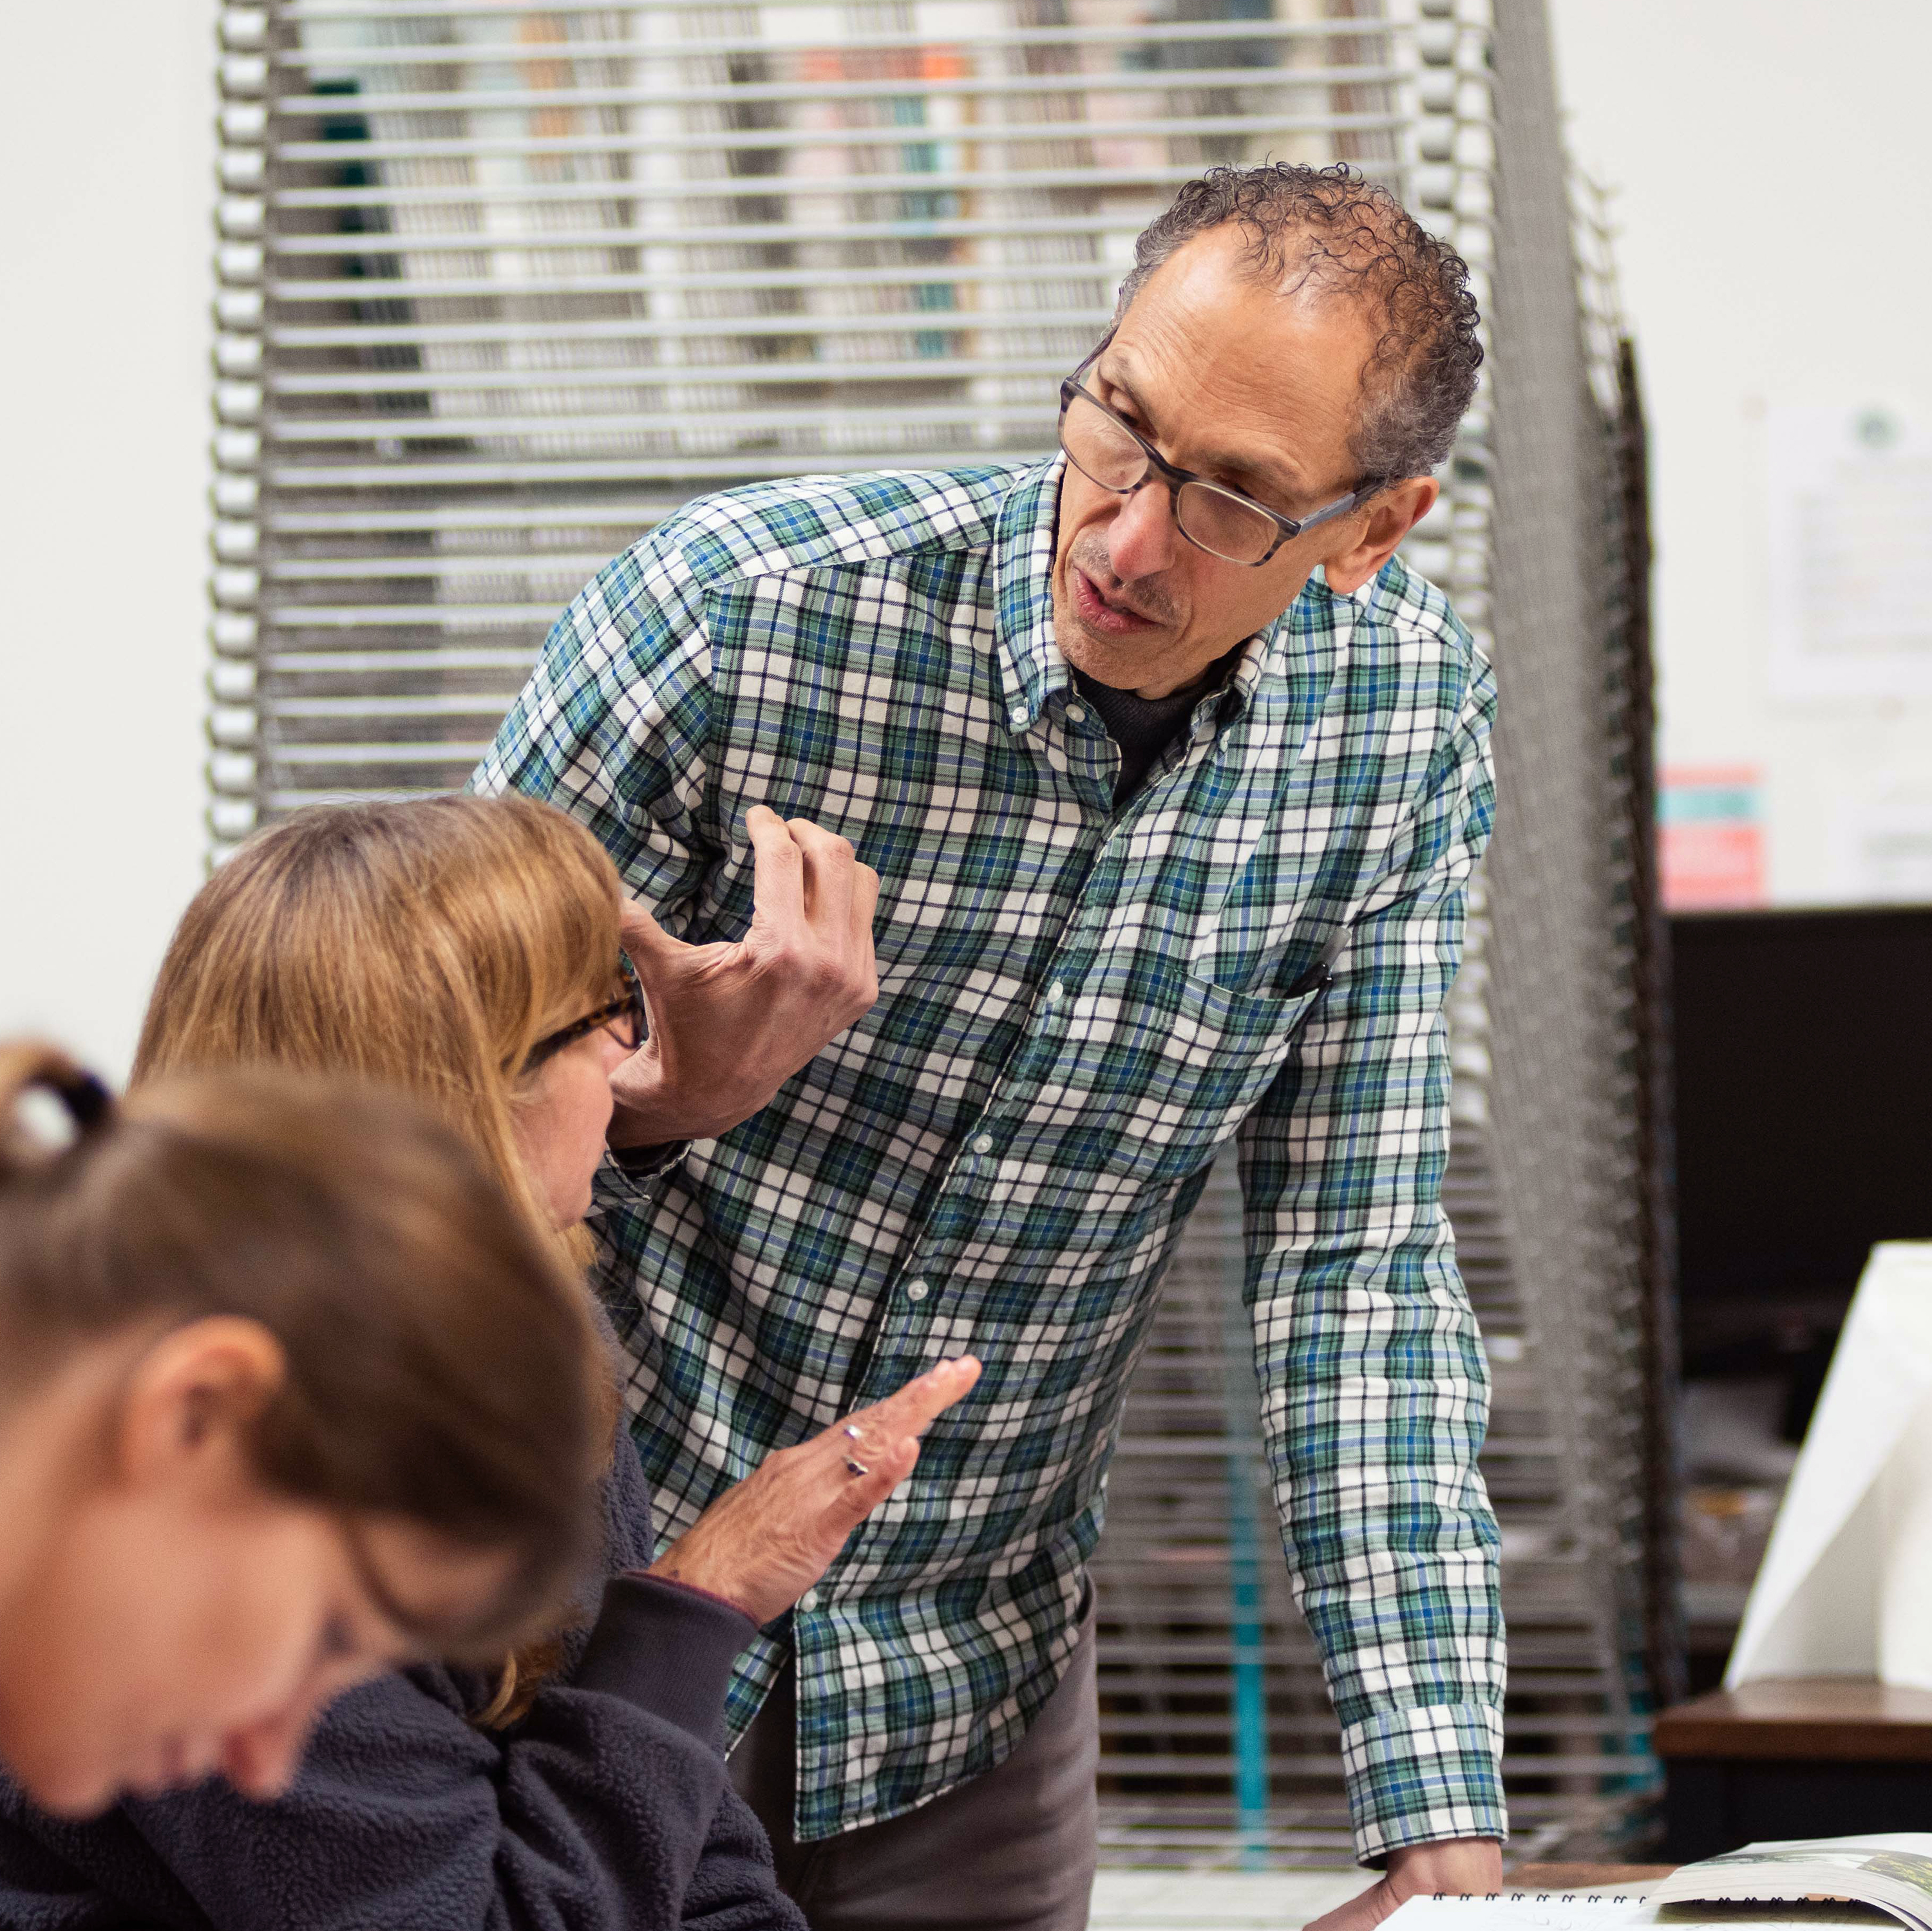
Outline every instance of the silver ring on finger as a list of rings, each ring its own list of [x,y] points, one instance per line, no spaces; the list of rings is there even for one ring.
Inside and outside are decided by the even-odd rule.
[[[856,1477],[865,1477],[871,1472],[868,1467],[855,1459],[848,1457],[845,1464],[849,1474]]]
[[[864,1438],[862,1432],[856,1424],[848,1423],[844,1426],[843,1433],[854,1441],[862,1443]]]

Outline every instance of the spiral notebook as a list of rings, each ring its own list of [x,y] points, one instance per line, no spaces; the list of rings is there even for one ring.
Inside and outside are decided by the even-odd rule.
[[[1501,1897],[1427,1897],[1410,1899],[1384,1921],[1382,1931],[1450,1931],[1460,1925],[1471,1931],[1790,1931],[1795,1927],[1817,1927],[1817,1931],[1897,1931],[1898,1920],[1882,1912],[1858,1905],[1837,1903],[1754,1903],[1747,1905],[1657,1904],[1641,1898],[1596,1896],[1586,1893],[1548,1893]]]

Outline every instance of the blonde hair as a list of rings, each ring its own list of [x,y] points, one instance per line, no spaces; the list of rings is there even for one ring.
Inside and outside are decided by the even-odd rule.
[[[516,796],[310,807],[256,835],[209,880],[185,911],[153,990],[135,1060],[133,1085],[176,1071],[262,1063],[381,1078],[412,1091],[470,1141],[536,1226],[548,1226],[514,1129],[519,1076],[530,1050],[542,1037],[611,996],[618,980],[620,885],[611,859],[584,826],[554,808]]]
[[[482,1156],[522,1215],[582,1273],[593,1247],[583,1228],[554,1231],[514,1132],[520,1075],[532,1046],[612,996],[619,979],[620,884],[613,861],[586,829],[554,807],[512,795],[309,807],[250,838],[199,892],[177,927],[151,999],[135,1060],[134,1086],[172,1072],[268,1063],[308,1071],[350,1070],[404,1087],[427,1102]],[[495,1726],[515,1721],[562,1657],[554,1634],[528,1644],[508,1660],[497,1695],[476,1720]],[[619,1419],[614,1375],[604,1380],[605,1440],[614,1442]]]

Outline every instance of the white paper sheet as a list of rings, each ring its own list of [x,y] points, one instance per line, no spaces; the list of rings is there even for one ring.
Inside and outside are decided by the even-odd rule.
[[[1720,1915],[1706,1915],[1696,1906],[1655,1906],[1639,1900],[1597,1900],[1582,1894],[1576,1897],[1411,1899],[1384,1921],[1384,1931],[1453,1931],[1459,1924],[1468,1931],[1795,1931],[1795,1927],[1810,1927],[1816,1931],[1898,1931],[1898,1921],[1886,1914],[1856,1905],[1802,1904],[1725,1905]]]
[[[1861,1281],[1750,1600],[1724,1681],[1727,1687],[1766,1678],[1838,1675],[1876,1677],[1890,1684],[1932,1689],[1932,1243],[1888,1243],[1876,1247]]]
[[[1769,415],[1768,445],[1771,522],[1768,565],[1772,688],[1782,698],[1907,697],[1932,693],[1932,577],[1924,560],[1932,548],[1932,416],[1922,409],[1777,406]]]

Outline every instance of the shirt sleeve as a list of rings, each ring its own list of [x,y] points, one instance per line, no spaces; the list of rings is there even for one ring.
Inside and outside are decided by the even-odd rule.
[[[1338,1720],[1358,1856],[1369,1864],[1407,1844],[1507,1834],[1500,1767],[1505,1657],[1498,1593],[1498,1537],[1477,1461],[1488,1420],[1487,1366],[1439,1196],[1448,1146],[1450,1063],[1444,1003],[1460,961],[1468,884],[1492,826],[1493,682],[1481,660],[1384,867],[1358,910],[1329,987],[1303,1027],[1293,1054],[1239,1135],[1246,1264],[1265,1444],[1298,1601],[1319,1647]]]
[[[628,893],[646,904],[675,935],[682,937],[686,907],[714,856],[703,831],[703,803],[710,769],[712,655],[703,598],[672,535],[662,530],[608,564],[564,611],[551,631],[538,662],[470,781],[470,790],[486,796],[514,790],[564,808],[589,826],[615,861]]]

